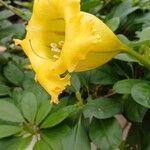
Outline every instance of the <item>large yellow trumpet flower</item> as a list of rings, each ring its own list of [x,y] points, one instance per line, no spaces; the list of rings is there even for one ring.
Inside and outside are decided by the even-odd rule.
[[[58,104],[58,97],[60,93],[64,90],[66,86],[70,84],[70,77],[68,73],[64,74],[66,72],[76,72],[88,70],[96,67],[102,65],[108,61],[116,54],[125,49],[125,47],[118,39],[110,29],[100,20],[91,14],[80,11],[80,0],[35,0],[34,3],[33,13],[31,18],[26,28],[27,32],[24,40],[15,40],[17,44],[20,44],[28,57],[31,63],[32,67],[35,72],[36,76],[36,80],[40,83],[51,96],[51,101]]]

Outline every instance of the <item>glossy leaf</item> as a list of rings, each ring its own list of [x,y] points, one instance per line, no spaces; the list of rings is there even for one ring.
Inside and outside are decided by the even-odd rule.
[[[50,104],[50,101],[45,100],[47,99],[43,99],[41,102],[37,112],[36,119],[36,123],[39,124],[44,120],[51,110],[52,106],[52,104]]]
[[[11,94],[10,93],[10,88],[8,86],[1,84],[0,85],[0,96],[3,96]]]
[[[41,128],[47,128],[52,127],[58,124],[64,120],[73,113],[77,112],[77,110],[78,112],[80,108],[79,107],[75,105],[70,105],[72,106],[68,106],[64,108],[60,109],[57,111],[49,115],[44,121],[41,126]]]
[[[98,69],[92,70],[90,72],[90,83],[98,84],[107,85],[114,84],[117,80],[118,82],[118,77],[116,73],[110,65],[107,64],[103,66]]]
[[[133,12],[139,8],[140,7],[132,7],[131,1],[127,0],[126,1],[122,1],[124,2],[122,3],[116,7],[114,13],[113,17],[119,17],[123,19],[125,17]]]
[[[141,105],[137,103],[130,97],[129,98],[125,100],[124,107],[124,111],[125,117],[129,119],[130,121],[137,122],[142,122],[143,119],[147,111],[147,108],[146,108]]]
[[[25,32],[25,26],[22,24],[13,24],[9,26],[8,27],[0,28],[0,40],[6,37],[10,36],[12,36],[10,37],[15,36],[15,38],[21,38]]]
[[[113,87],[113,89],[116,93],[125,94],[130,94],[131,92],[132,87],[138,83],[143,81],[136,79],[124,79],[126,80],[121,80],[115,83]]]
[[[63,148],[62,141],[70,130],[70,128],[66,125],[64,125],[60,124],[62,125],[49,129],[47,129],[43,131],[41,136],[45,142],[47,142],[53,150],[62,150]],[[52,140],[49,140],[50,139]]]
[[[8,10],[2,10],[4,11],[0,11],[1,16],[0,14],[0,20],[1,20],[5,19],[14,15],[14,13],[12,11]]]
[[[52,150],[50,146],[45,142],[42,140],[40,140],[37,142],[36,143],[34,146],[33,150]]]
[[[21,105],[22,111],[24,116],[29,122],[34,123],[35,118],[37,111],[37,101],[35,95],[32,93],[28,92],[24,94],[21,101]]]
[[[80,122],[68,133],[68,134],[63,140],[63,149],[66,150],[90,150],[90,143],[86,132],[84,128]]]
[[[105,23],[110,27],[110,28],[113,32],[114,31],[119,27],[120,22],[119,17],[114,17],[116,18],[112,18]]]
[[[12,83],[16,85],[21,85],[22,82],[24,78],[24,74],[20,68],[16,65],[13,63],[8,63],[8,64],[4,69],[4,74],[7,79]]]
[[[102,119],[109,118],[122,111],[122,105],[118,100],[106,98],[100,98],[98,99],[92,100],[87,103],[84,108],[83,112],[85,117],[91,117],[95,116],[94,117]]]
[[[139,38],[140,43],[142,41],[149,41],[150,43],[150,35],[149,37],[150,33],[150,27],[146,27],[148,28],[144,28],[140,33],[139,31],[138,36],[140,39]]]
[[[4,125],[0,125],[0,138],[2,138],[10,136],[15,134],[21,131],[22,129],[22,128],[18,126]]]
[[[7,150],[23,150],[27,149],[27,148],[30,143],[32,139],[32,137],[25,137],[27,138],[22,137],[20,138],[19,138],[9,146]]]
[[[135,85],[132,89],[131,94],[134,100],[138,103],[148,108],[150,108],[150,83],[146,82],[148,83],[140,83]]]
[[[122,132],[121,127],[118,122],[114,118],[110,118],[110,119],[101,120],[93,119],[91,124],[90,131],[90,137],[91,139],[100,149],[105,150],[113,150],[117,148],[121,143],[122,137]]]
[[[62,97],[64,98],[60,99],[60,101],[57,105],[53,105],[51,112],[54,113],[52,112],[58,111],[58,110],[63,108],[67,105],[68,101],[69,98],[67,97]]]
[[[0,119],[7,121],[16,122],[24,122],[23,116],[22,115],[20,111],[14,104],[9,102],[5,100],[0,100]]]
[[[71,85],[76,93],[78,90],[79,92],[81,84],[80,83],[79,76],[78,78],[77,74],[72,74],[71,83]]]
[[[81,5],[81,9],[84,11],[89,11],[95,7],[100,4],[99,0],[87,0],[89,1],[82,2]]]

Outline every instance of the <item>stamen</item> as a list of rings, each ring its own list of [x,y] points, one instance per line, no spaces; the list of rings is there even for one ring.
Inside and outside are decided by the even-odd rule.
[[[53,57],[52,55],[53,61],[57,61],[55,60],[59,59],[60,53],[62,48],[64,44],[64,41],[60,41],[57,43],[50,43],[50,49],[53,53]]]
[[[55,43],[51,43],[50,46],[52,48],[57,48],[57,44]]]
[[[59,41],[58,44],[59,46],[63,47],[64,43],[64,41]]]
[[[51,51],[54,52],[60,53],[62,51],[60,49],[56,47],[54,49],[52,46]]]
[[[53,58],[58,59],[60,57],[57,55],[53,55]]]

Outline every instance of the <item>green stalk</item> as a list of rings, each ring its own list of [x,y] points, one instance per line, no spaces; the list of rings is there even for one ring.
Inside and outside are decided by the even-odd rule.
[[[22,11],[12,6],[7,4],[7,3],[2,0],[0,0],[0,3],[6,7],[8,9],[23,19],[27,21],[28,21],[28,19]]]
[[[150,69],[150,60],[149,60],[146,58],[141,54],[135,51],[134,50],[127,47],[126,48],[124,51],[137,60],[142,64],[149,69]]]
[[[82,106],[83,104],[83,100],[79,91],[77,92],[76,93],[76,98],[77,98],[80,105]]]

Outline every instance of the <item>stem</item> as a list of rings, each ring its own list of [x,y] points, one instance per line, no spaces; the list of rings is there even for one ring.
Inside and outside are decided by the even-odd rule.
[[[126,48],[125,51],[127,53],[136,59],[142,64],[146,67],[150,69],[150,61],[147,59],[142,55],[132,49],[128,48]]]
[[[36,142],[38,141],[36,137],[34,136],[32,136],[32,140],[31,141],[27,147],[26,150],[32,150]]]
[[[20,17],[25,20],[28,21],[28,19],[22,11],[14,7],[9,5],[5,2],[2,0],[0,0],[0,3],[6,7],[8,9],[13,12]]]
[[[79,103],[79,104],[83,105],[83,100],[79,91],[77,92],[76,93],[76,98],[78,99]]]

